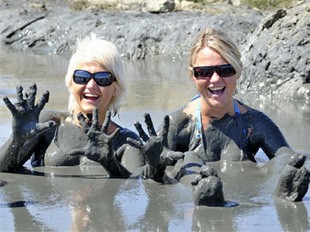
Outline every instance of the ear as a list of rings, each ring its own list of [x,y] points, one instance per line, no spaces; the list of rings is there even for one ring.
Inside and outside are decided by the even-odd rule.
[[[114,97],[118,95],[118,86],[114,81],[113,85],[114,83],[114,88],[113,95]]]
[[[196,78],[194,77],[193,68],[192,67],[188,67],[188,71],[190,79],[194,82],[196,81]]]
[[[73,92],[72,88],[73,84],[73,79],[69,79],[71,80],[68,82],[66,80],[66,86],[68,90],[68,91],[71,95]]]

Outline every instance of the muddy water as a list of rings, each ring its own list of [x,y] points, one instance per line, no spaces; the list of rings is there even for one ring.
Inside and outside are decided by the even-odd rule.
[[[276,201],[271,197],[281,168],[275,168],[273,172],[268,173],[260,171],[253,163],[226,163],[214,162],[214,166],[221,170],[220,175],[223,181],[226,200],[239,202],[239,206],[232,208],[194,207],[190,188],[181,184],[171,185],[161,185],[154,182],[140,179],[107,179],[101,167],[42,167],[31,169],[27,163],[28,170],[15,174],[1,173],[1,179],[8,182],[0,191],[0,217],[1,231],[146,231],[260,231],[267,228],[271,231],[309,231],[310,193],[306,195],[303,202],[291,204]],[[164,58],[157,58],[146,62],[125,62],[127,92],[120,115],[116,120],[121,124],[134,130],[133,121],[143,121],[143,115],[146,111],[151,114],[156,126],[160,123],[164,115],[186,103],[196,93],[187,76],[185,61],[175,61]],[[66,110],[68,94],[64,84],[64,78],[68,61],[67,57],[29,55],[25,53],[16,53],[0,50],[0,97],[9,96],[14,102],[15,96],[15,86],[21,84],[27,88],[31,83],[37,83],[39,95],[47,89],[51,92],[50,100],[45,108]],[[283,102],[259,101],[248,96],[243,99],[252,106],[265,112],[278,124],[291,146],[300,151],[310,151],[310,108],[307,102]],[[0,146],[7,139],[11,131],[11,116],[4,103],[0,100]],[[264,154],[260,153],[261,160],[264,160]]]

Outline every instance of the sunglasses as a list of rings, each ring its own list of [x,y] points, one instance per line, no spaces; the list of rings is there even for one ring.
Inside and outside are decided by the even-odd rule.
[[[114,76],[110,72],[106,71],[93,73],[93,74],[87,71],[83,70],[75,70],[73,74],[73,81],[77,84],[81,85],[85,85],[89,82],[92,77],[98,86],[108,86],[112,84],[115,80]]]
[[[205,66],[193,67],[194,75],[196,79],[204,79],[211,78],[215,71],[220,77],[228,77],[232,76],[236,74],[236,72],[232,65],[228,64],[223,64],[225,65],[211,66]]]

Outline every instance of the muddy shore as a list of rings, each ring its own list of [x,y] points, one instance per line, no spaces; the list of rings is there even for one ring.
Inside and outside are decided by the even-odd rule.
[[[112,11],[101,9],[91,8],[81,11],[74,11],[67,1],[52,0],[54,1],[6,0],[0,0],[0,42],[5,48],[40,54],[57,54],[69,56],[77,38],[81,38],[93,32],[102,37],[115,43],[123,56],[129,59],[150,59],[155,56],[168,56],[172,59],[182,59],[186,62],[188,51],[195,36],[202,28],[210,26],[220,28],[228,33],[239,45],[243,55],[244,71],[240,86],[240,92],[246,94],[263,95],[267,98],[284,99],[303,99],[307,101],[310,99],[310,59],[309,55],[310,27],[308,20],[310,16],[310,4],[306,1],[300,1],[288,9],[276,9],[264,12],[242,6],[236,7],[226,3],[220,3],[209,6],[217,10],[212,13],[193,11],[181,11],[158,14],[144,12],[122,11]]]

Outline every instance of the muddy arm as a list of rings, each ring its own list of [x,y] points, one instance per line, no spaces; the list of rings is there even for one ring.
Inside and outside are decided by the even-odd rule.
[[[252,145],[256,147],[261,148],[268,157],[270,159],[271,159],[276,155],[280,154],[280,150],[285,150],[285,154],[287,151],[291,149],[277,125],[268,117],[264,114],[260,112],[257,112],[250,123],[254,125],[255,129],[254,133],[250,135],[250,141]]]
[[[12,134],[8,140],[4,144],[0,149],[0,171],[15,171],[23,165],[30,157],[37,143],[39,135],[46,130],[54,126],[55,126],[55,122],[51,121],[44,123],[38,123],[39,114],[45,105],[48,101],[49,95],[48,91],[45,92],[37,105],[35,105],[35,99],[37,88],[34,83],[26,92],[24,97],[23,94],[23,88],[20,86],[17,87],[17,102],[14,106],[6,96],[3,100],[12,114]]]

